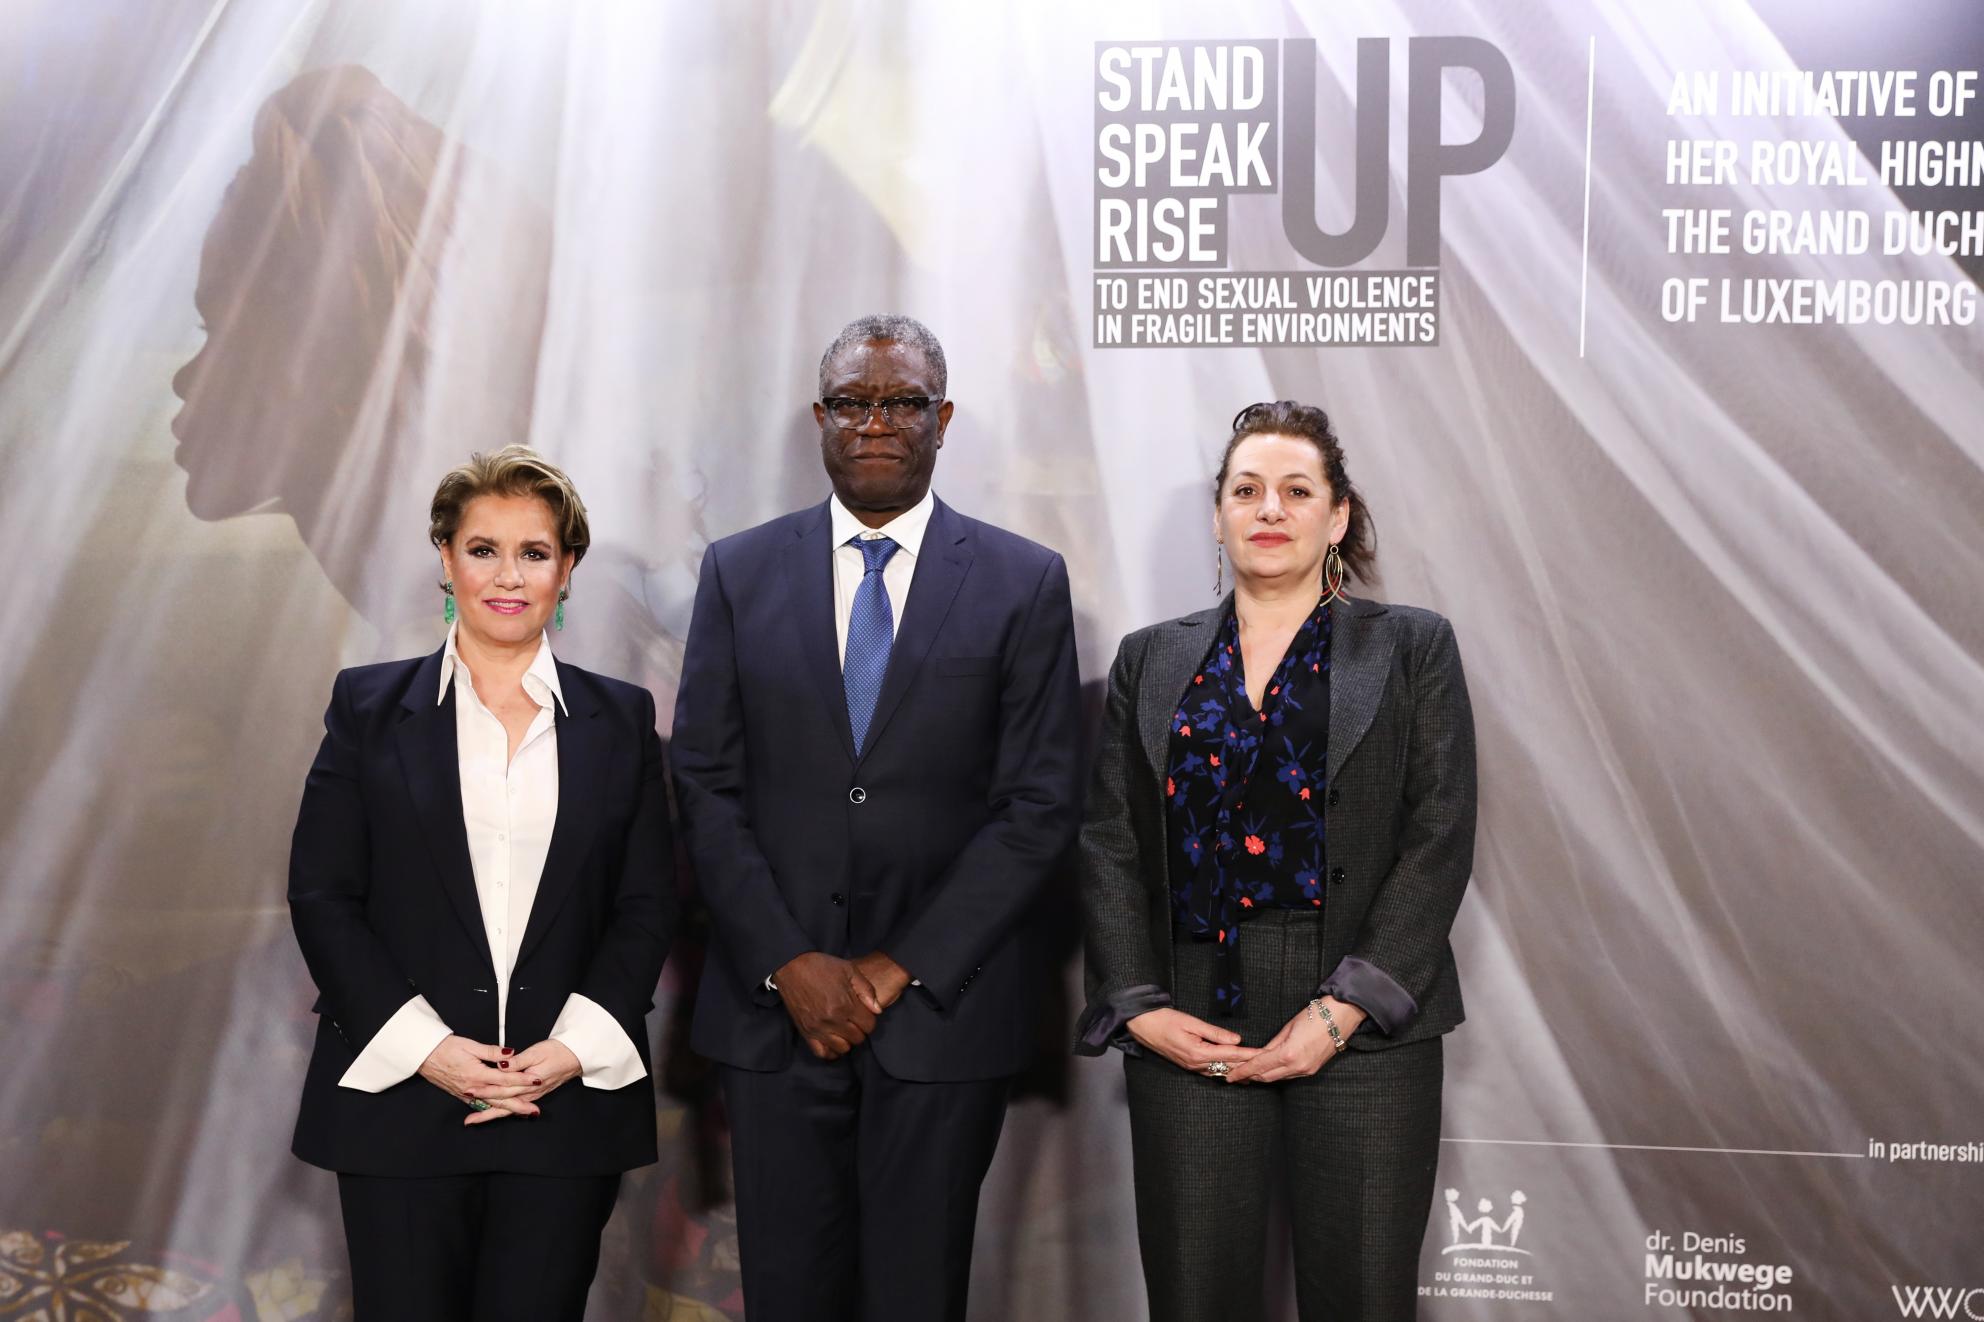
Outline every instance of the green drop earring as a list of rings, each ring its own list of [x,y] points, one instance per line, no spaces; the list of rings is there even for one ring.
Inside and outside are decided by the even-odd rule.
[[[443,615],[444,622],[452,625],[456,619],[456,605],[453,593],[452,580],[442,582],[441,587],[445,595]]]
[[[554,628],[560,632],[565,628],[565,617],[564,602],[570,597],[569,587],[561,588],[554,618]]]

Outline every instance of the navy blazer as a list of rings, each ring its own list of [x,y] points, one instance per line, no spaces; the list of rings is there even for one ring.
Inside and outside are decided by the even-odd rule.
[[[294,929],[319,995],[316,1036],[292,1150],[309,1163],[346,1173],[420,1177],[496,1170],[551,1175],[609,1174],[656,1160],[653,1076],[615,1090],[593,1089],[574,1078],[543,1099],[540,1117],[464,1126],[465,1104],[416,1075],[377,1094],[338,1087],[338,1080],[381,1027],[417,991],[456,1032],[483,1043],[497,1040],[495,977],[474,881],[461,802],[454,686],[437,705],[443,653],[340,672],[325,719],[326,735],[307,779],[292,845],[288,895]],[[544,869],[512,974],[508,1003],[509,1042],[521,1048],[546,1038],[570,993],[579,991],[613,1015],[649,1064],[647,1013],[674,927],[676,907],[664,764],[652,696],[644,689],[557,662],[566,711],[555,711],[560,801]]]
[[[815,950],[846,957],[883,949],[920,981],[883,1015],[868,1043],[891,1076],[915,1081],[959,1081],[1017,1073],[1031,1057],[1040,960],[1021,935],[1021,919],[1070,846],[1079,820],[1079,688],[1066,565],[1055,552],[936,503],[916,563],[864,753],[854,755],[836,635],[830,513],[826,502],[713,543],[703,560],[670,744],[682,825],[694,873],[715,919],[716,936],[701,981],[692,1033],[694,1049],[722,1063],[759,1072],[785,1068],[799,1036],[764,979],[794,957]]]

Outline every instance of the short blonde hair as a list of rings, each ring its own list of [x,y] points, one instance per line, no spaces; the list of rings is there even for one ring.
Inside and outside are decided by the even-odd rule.
[[[438,547],[452,543],[468,505],[482,496],[532,496],[544,501],[551,513],[562,551],[572,555],[575,566],[590,546],[590,532],[586,510],[568,474],[527,446],[513,443],[488,454],[473,453],[469,462],[453,469],[440,482],[430,508],[430,540]]]

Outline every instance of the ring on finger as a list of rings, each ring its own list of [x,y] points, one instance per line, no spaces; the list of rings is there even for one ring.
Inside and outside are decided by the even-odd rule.
[[[1229,1063],[1223,1060],[1213,1062],[1205,1067],[1204,1072],[1208,1077],[1221,1078],[1227,1076],[1231,1068]]]
[[[486,1111],[491,1109],[491,1103],[484,1099],[480,1098],[471,1098],[466,1100],[468,1106],[472,1111],[479,1112]]]

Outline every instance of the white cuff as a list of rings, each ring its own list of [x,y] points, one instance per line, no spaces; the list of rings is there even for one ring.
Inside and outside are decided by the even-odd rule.
[[[570,994],[548,1037],[568,1047],[580,1061],[582,1083],[589,1088],[618,1089],[646,1077],[647,1071],[640,1059],[637,1048],[616,1019],[595,1002],[577,992]]]
[[[339,1080],[339,1086],[369,1093],[378,1093],[415,1075],[432,1051],[453,1031],[437,1014],[423,996],[415,995],[402,1005],[370,1041]]]

